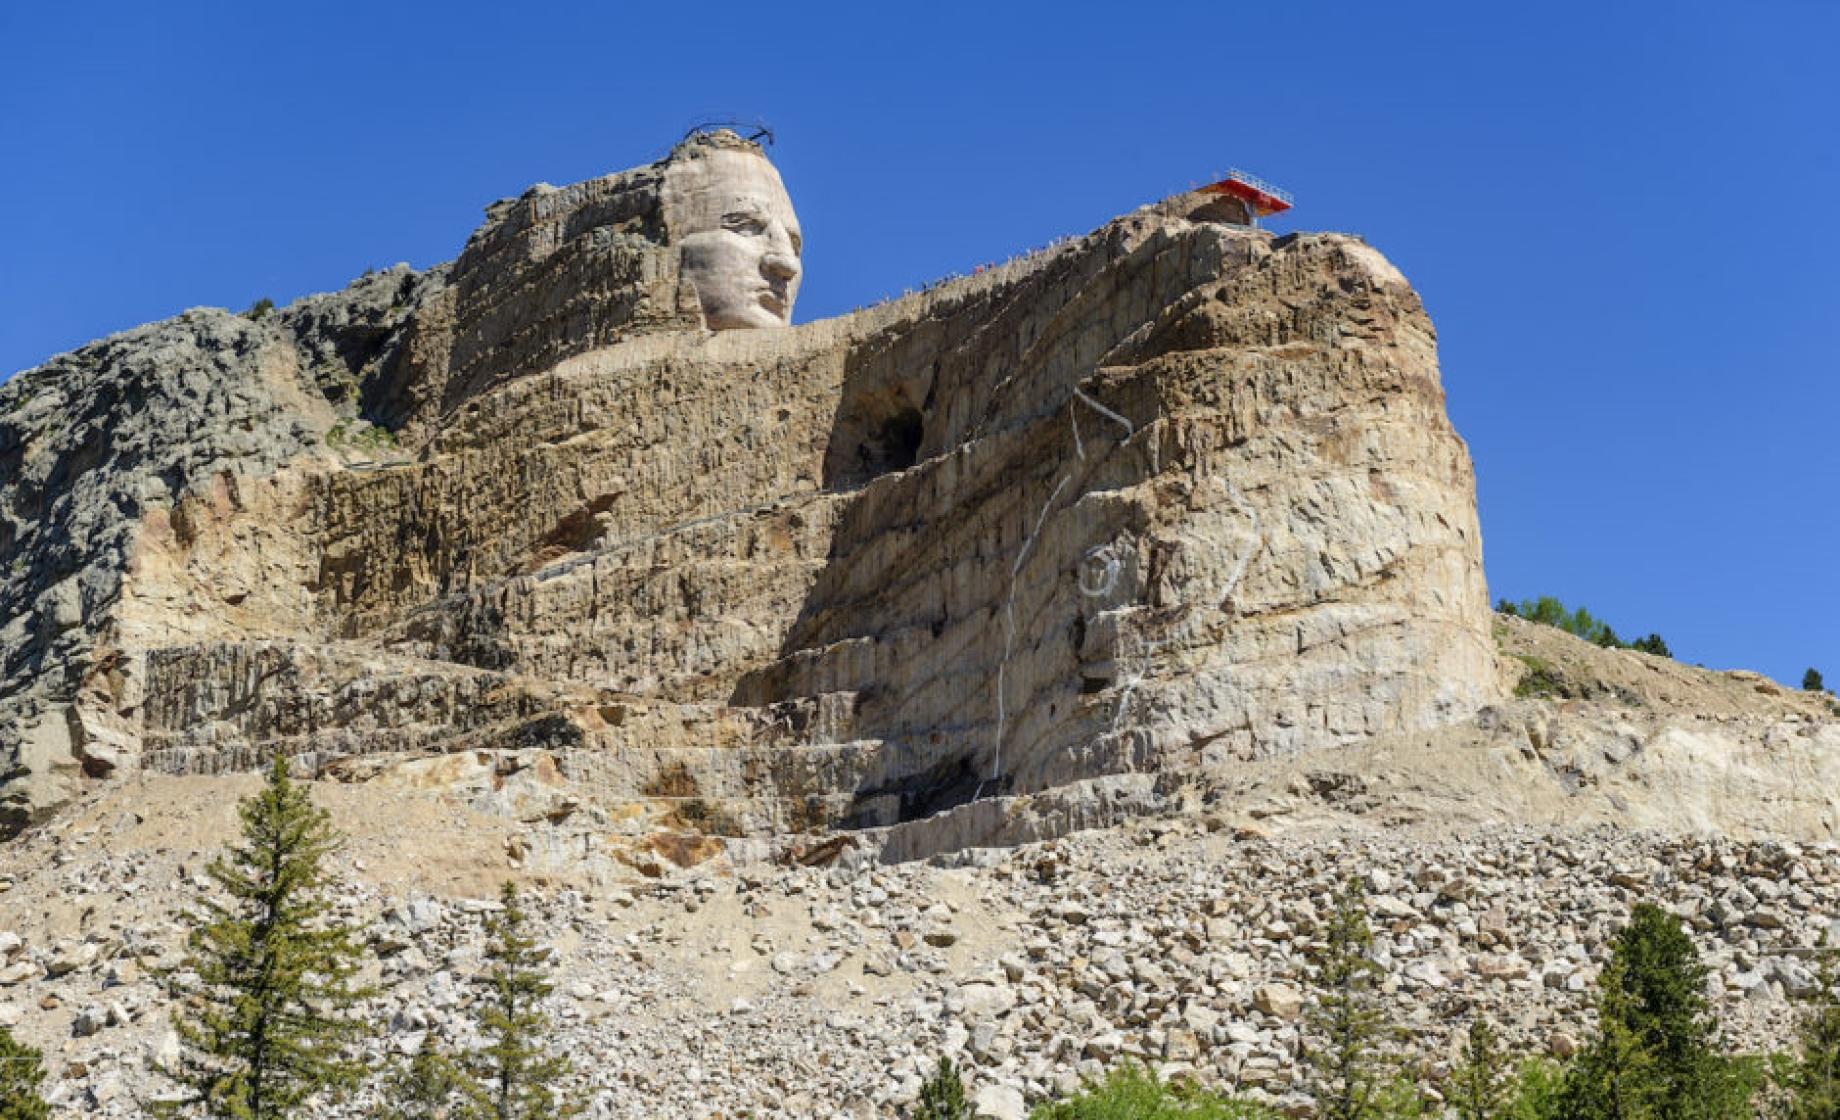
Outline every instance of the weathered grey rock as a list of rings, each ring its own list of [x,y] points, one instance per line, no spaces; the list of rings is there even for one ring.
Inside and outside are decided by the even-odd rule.
[[[0,829],[37,819],[84,777],[105,776],[137,754],[142,655],[147,648],[212,628],[211,609],[266,616],[277,626],[312,604],[283,551],[267,553],[268,542],[293,543],[288,533],[262,523],[293,503],[274,473],[293,461],[316,457],[335,414],[304,379],[295,352],[273,327],[214,310],[197,310],[78,349],[0,385],[0,557],[0,725],[0,765],[13,772],[0,794]],[[172,544],[204,537],[222,553],[208,574],[173,563]],[[220,537],[210,521],[252,514]]]
[[[58,977],[89,968],[98,960],[102,947],[93,941],[64,940],[54,946],[44,965],[45,971],[51,977]]]

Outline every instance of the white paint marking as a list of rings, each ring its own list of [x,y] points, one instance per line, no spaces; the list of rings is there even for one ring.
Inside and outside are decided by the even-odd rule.
[[[1109,594],[1115,587],[1120,573],[1121,562],[1115,541],[1091,548],[1084,554],[1078,577],[1079,590],[1086,596],[1096,598]]]
[[[1045,521],[1047,514],[1062,490],[1073,477],[1069,474],[1062,477],[1052,492],[1049,498],[1040,511],[1030,534],[1025,539],[1021,549],[1012,567],[1011,575],[1012,581],[1011,593],[1013,597],[1013,583]]]
[[[1118,734],[1137,689],[1148,676],[1154,656],[1167,646],[1189,640],[1199,626],[1199,614],[1191,603],[1185,607],[1183,621],[1161,639],[1143,638],[1140,653],[1142,660],[1137,672],[1121,689],[1111,728],[1113,735]],[[1240,557],[1222,587],[1216,604],[1225,604],[1242,581],[1252,561],[1263,549],[1262,525],[1256,510],[1243,498],[1221,472],[1208,477],[1208,481],[1220,484],[1232,504],[1252,522],[1252,544]]]
[[[1055,501],[1072,477],[1071,473],[1061,478],[1042,507],[1012,566],[1004,610],[1005,614],[1005,637],[1004,654],[999,666],[996,683],[997,713],[998,717],[993,754],[993,770],[987,781],[995,781],[1001,775],[1001,753],[1006,723],[1006,706],[1005,689],[1007,665],[1012,653],[1015,630],[1013,608],[1017,577]],[[971,800],[977,799],[985,782],[981,781]]]
[[[1076,387],[1072,392],[1078,400],[1082,401],[1105,417],[1121,425],[1125,430],[1128,437],[1135,434],[1136,428],[1127,418],[1099,403]]]
[[[1071,472],[1061,478],[1042,507],[1011,568],[1009,586],[1004,607],[1005,643],[996,678],[997,719],[991,776],[979,782],[971,800],[980,798],[984,785],[1001,777],[1001,754],[1007,726],[1006,679],[1015,637],[1014,604],[1017,578],[1045,522],[1046,517],[1073,476]],[[1138,669],[1121,688],[1111,724],[1111,735],[1119,735],[1136,693],[1150,671],[1156,654],[1169,645],[1191,638],[1198,625],[1198,613],[1192,605],[1185,607],[1183,621],[1162,638],[1141,637]],[[1077,577],[1080,591],[1091,598],[1107,595],[1115,588],[1121,565],[1115,541],[1087,550]],[[1215,603],[1225,604],[1264,545],[1262,526],[1257,512],[1239,493],[1222,472],[1208,477],[1208,481],[1220,484],[1230,502],[1252,522],[1253,544],[1237,561]],[[1124,416],[1093,399],[1076,386],[1073,397],[1124,429],[1126,442],[1137,434],[1137,428]],[[1077,410],[1069,405],[1070,424],[1077,457],[1082,463],[1087,459],[1077,419]],[[1154,440],[1148,449],[1151,479],[1158,473],[1160,457]],[[1091,575],[1088,562],[1096,562],[1096,575]]]

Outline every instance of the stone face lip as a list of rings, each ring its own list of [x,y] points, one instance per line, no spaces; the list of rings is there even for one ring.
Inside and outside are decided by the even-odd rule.
[[[694,141],[659,163],[494,204],[457,261],[420,274],[402,265],[257,319],[204,310],[97,342],[0,386],[0,736],[3,825],[21,828],[93,782],[142,770],[209,773],[250,768],[277,751],[349,780],[436,782],[518,819],[627,837],[624,860],[671,865],[770,840],[805,862],[838,859],[849,845],[773,841],[820,828],[860,829],[889,858],[1099,824],[1161,801],[1168,776],[1450,725],[1500,696],[1468,455],[1445,415],[1431,324],[1402,276],[1359,238],[1249,231],[1210,197],[1180,195],[1041,252],[850,316],[786,329],[798,285],[799,225],[771,164],[738,137]],[[520,860],[566,859],[536,839]]]

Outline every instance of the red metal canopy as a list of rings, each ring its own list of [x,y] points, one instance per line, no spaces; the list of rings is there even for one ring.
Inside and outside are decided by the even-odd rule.
[[[1265,216],[1292,209],[1294,198],[1290,193],[1245,172],[1231,169],[1224,178],[1201,188],[1201,192],[1226,195],[1237,198],[1247,203],[1256,216]]]

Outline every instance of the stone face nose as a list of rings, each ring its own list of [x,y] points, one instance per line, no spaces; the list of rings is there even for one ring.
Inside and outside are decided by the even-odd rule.
[[[782,282],[789,282],[800,274],[800,263],[788,252],[774,250],[769,252],[762,258],[761,271],[770,279]]]
[[[774,221],[768,233],[769,247],[762,260],[761,268],[764,275],[776,281],[789,282],[800,274],[801,266],[789,232],[781,223]]]

